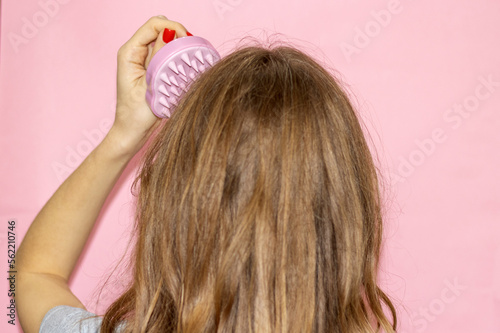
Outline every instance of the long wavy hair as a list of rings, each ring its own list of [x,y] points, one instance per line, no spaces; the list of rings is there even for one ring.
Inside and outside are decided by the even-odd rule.
[[[198,78],[180,102],[173,116],[163,123],[147,151],[134,184],[138,189],[135,229],[136,243],[132,256],[133,280],[126,290],[106,311],[100,332],[112,332],[122,322],[125,332],[370,332],[396,330],[396,310],[387,295],[378,287],[377,278],[382,236],[381,197],[376,169],[356,113],[344,92],[331,74],[310,57],[294,48],[282,46],[271,48],[254,46],[242,48],[227,56]]]

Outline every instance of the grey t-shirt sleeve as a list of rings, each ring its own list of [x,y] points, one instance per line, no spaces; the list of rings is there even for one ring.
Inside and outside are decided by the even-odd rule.
[[[49,310],[43,318],[40,328],[39,333],[98,333],[102,322],[102,317],[98,317],[87,319],[80,321],[82,319],[94,316],[96,315],[83,309],[64,305],[59,305]]]

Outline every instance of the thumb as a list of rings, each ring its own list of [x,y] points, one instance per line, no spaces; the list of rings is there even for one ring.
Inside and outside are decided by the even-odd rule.
[[[163,40],[163,35],[168,33],[167,29],[165,29],[158,35],[157,39],[148,46],[148,55],[145,62],[145,68],[147,69],[152,58],[162,47],[166,45],[166,44]]]
[[[164,46],[169,42],[173,40],[178,37],[183,37],[187,34],[183,31],[177,31],[173,29],[171,29],[165,28],[158,36],[155,42],[151,43],[149,47],[149,54],[146,60],[145,66],[148,67],[151,60],[154,55]]]

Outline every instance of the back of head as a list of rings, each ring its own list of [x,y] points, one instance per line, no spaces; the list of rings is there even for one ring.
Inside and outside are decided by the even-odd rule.
[[[389,333],[393,328],[381,309],[384,302],[391,309],[395,326],[394,308],[376,282],[382,230],[378,184],[374,164],[357,117],[347,97],[331,75],[313,60],[299,51],[288,47],[269,49],[248,46],[227,56],[200,77],[181,101],[172,117],[164,124],[148,150],[138,179],[137,236],[134,283],[109,309],[104,320],[103,331],[108,331],[121,319],[127,319],[129,331],[166,332],[371,332],[373,327],[381,326]]]

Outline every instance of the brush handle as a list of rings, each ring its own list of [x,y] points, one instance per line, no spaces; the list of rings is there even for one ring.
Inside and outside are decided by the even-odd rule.
[[[219,61],[221,57],[215,48],[206,39],[196,36],[189,36],[176,39],[168,43],[164,46],[153,56],[147,69],[146,80],[148,88],[146,94],[146,99],[153,113],[160,118],[166,118],[170,117],[179,100],[188,89],[190,84],[203,72]]]

